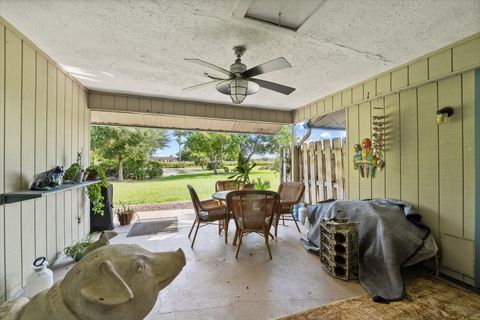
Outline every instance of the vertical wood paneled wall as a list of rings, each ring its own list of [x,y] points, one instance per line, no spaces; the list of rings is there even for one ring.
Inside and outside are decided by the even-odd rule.
[[[89,140],[90,112],[87,108],[87,93],[84,88],[63,72],[61,68],[6,22],[0,19],[0,193],[16,191],[28,188],[35,174],[45,171],[57,165],[69,166],[76,158],[77,152],[83,152],[84,166],[87,166],[89,157]],[[0,205],[0,302],[17,294],[25,283],[26,277],[31,271],[31,264],[36,256],[46,256],[50,260],[66,246],[80,239],[89,231],[88,202],[84,190],[78,189],[48,196],[44,198],[10,204]]]
[[[445,79],[402,91],[374,100],[349,107],[347,111],[348,167],[349,167],[348,188],[349,199],[359,199],[384,197],[402,200],[412,204],[419,210],[441,248],[440,255],[442,272],[473,285],[474,269],[474,193],[475,189],[474,172],[474,71],[469,71]],[[385,112],[385,168],[373,178],[362,178],[353,168],[353,146],[364,138],[371,137],[371,112]],[[440,126],[436,124],[436,110],[446,106],[453,106],[454,114],[448,123]]]
[[[480,68],[480,32],[472,36],[431,53],[314,102],[295,111],[294,119],[298,122],[341,109],[346,109],[347,137],[347,164],[345,168],[348,197],[352,199],[361,199],[381,197],[400,199],[413,204],[423,216],[440,247],[441,271],[445,274],[474,285],[475,161],[474,123],[475,85],[475,70]],[[371,119],[373,115],[384,115],[386,123],[385,130],[385,169],[378,172],[374,178],[361,178],[353,168],[353,146],[372,134]],[[440,126],[436,125],[436,110],[446,106],[453,107],[455,113],[448,123]]]

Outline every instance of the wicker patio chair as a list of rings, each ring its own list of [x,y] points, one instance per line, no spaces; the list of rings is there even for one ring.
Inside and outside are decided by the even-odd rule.
[[[282,182],[279,187],[278,192],[280,196],[280,204],[279,209],[275,216],[275,238],[277,235],[278,226],[280,218],[284,219],[284,215],[291,215],[292,219],[294,222],[299,232],[301,232],[297,222],[293,214],[292,210],[294,205],[300,202],[304,193],[305,187],[304,183],[294,182]]]
[[[249,233],[257,233],[264,236],[270,259],[272,258],[269,242],[269,231],[276,211],[279,204],[279,197],[278,193],[272,191],[250,190],[243,190],[239,191],[232,191],[227,196],[227,207],[228,211],[233,213],[237,227],[234,240],[235,245],[237,238],[239,242],[236,253],[237,259],[242,242],[243,236]]]
[[[216,182],[215,187],[215,192],[224,191],[239,190],[240,188],[240,183],[237,182],[233,180],[220,180]],[[225,221],[225,225],[223,226],[224,232],[228,234],[229,223],[232,216],[230,213]]]
[[[222,191],[239,190],[240,188],[240,184],[237,182],[233,180],[219,180],[221,181],[217,181],[215,185],[215,191],[217,192]]]
[[[196,192],[191,185],[187,185],[190,193],[196,216],[195,220],[188,235],[189,239],[196,224],[196,227],[194,237],[191,246],[193,248],[196,238],[199,227],[218,222],[219,230],[219,235],[221,232],[221,228],[224,224],[227,217],[227,213],[226,208],[224,204],[219,204],[219,202],[213,199],[210,200],[200,201]],[[227,234],[225,231],[225,243],[227,243]]]

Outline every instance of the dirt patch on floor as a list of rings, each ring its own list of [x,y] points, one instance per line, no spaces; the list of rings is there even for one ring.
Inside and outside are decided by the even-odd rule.
[[[128,206],[137,212],[156,211],[170,210],[181,209],[193,209],[193,206],[191,201],[185,201],[183,202],[174,202],[156,203],[150,204],[130,205]],[[121,208],[121,206],[114,206],[114,209]]]

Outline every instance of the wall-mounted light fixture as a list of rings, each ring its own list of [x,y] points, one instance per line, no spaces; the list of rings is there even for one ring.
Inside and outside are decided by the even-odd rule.
[[[451,107],[445,107],[443,108],[442,108],[436,112],[436,120],[438,125],[440,125],[446,123],[450,117],[454,114],[454,109]]]

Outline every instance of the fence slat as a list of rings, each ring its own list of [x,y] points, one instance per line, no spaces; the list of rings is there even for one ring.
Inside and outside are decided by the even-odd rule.
[[[345,139],[336,138],[332,140],[321,140],[302,144],[299,149],[299,181],[305,185],[304,202],[311,204],[328,199],[346,199],[345,164],[345,147],[346,149]],[[291,165],[291,159],[292,155],[289,148],[283,148],[280,166],[281,172],[281,181],[292,181],[292,174],[293,168],[288,169]]]
[[[342,178],[343,190],[343,199],[347,199],[347,187],[346,182],[347,184],[347,180],[345,177],[348,173],[348,162],[346,161],[349,161],[347,154],[348,155],[346,148],[348,147],[348,146],[346,142],[346,138],[343,138],[342,141],[342,162],[343,174]]]
[[[317,168],[317,183],[319,191],[319,199],[317,200],[321,201],[326,200],[326,194],[325,185],[326,181],[325,172],[325,165],[323,149],[323,144],[321,140],[316,142],[316,146]]]
[[[331,199],[334,197],[333,194],[332,163],[332,158],[331,141],[329,140],[323,140],[325,158],[326,180],[326,195],[327,199]]]
[[[314,143],[313,141],[309,143],[309,160],[310,181],[310,182],[311,203],[317,203],[317,180],[315,167],[316,159],[316,154],[315,141]]]
[[[340,138],[336,138],[332,140],[332,144],[334,159],[334,171],[335,177],[334,182],[336,186],[335,195],[335,199],[343,199],[344,190],[343,181],[344,171],[343,173],[342,144]]]
[[[310,185],[309,182],[309,169],[308,144],[302,144],[302,150],[303,170],[303,182],[305,186],[305,191],[304,196],[305,202],[310,203],[311,203]]]

